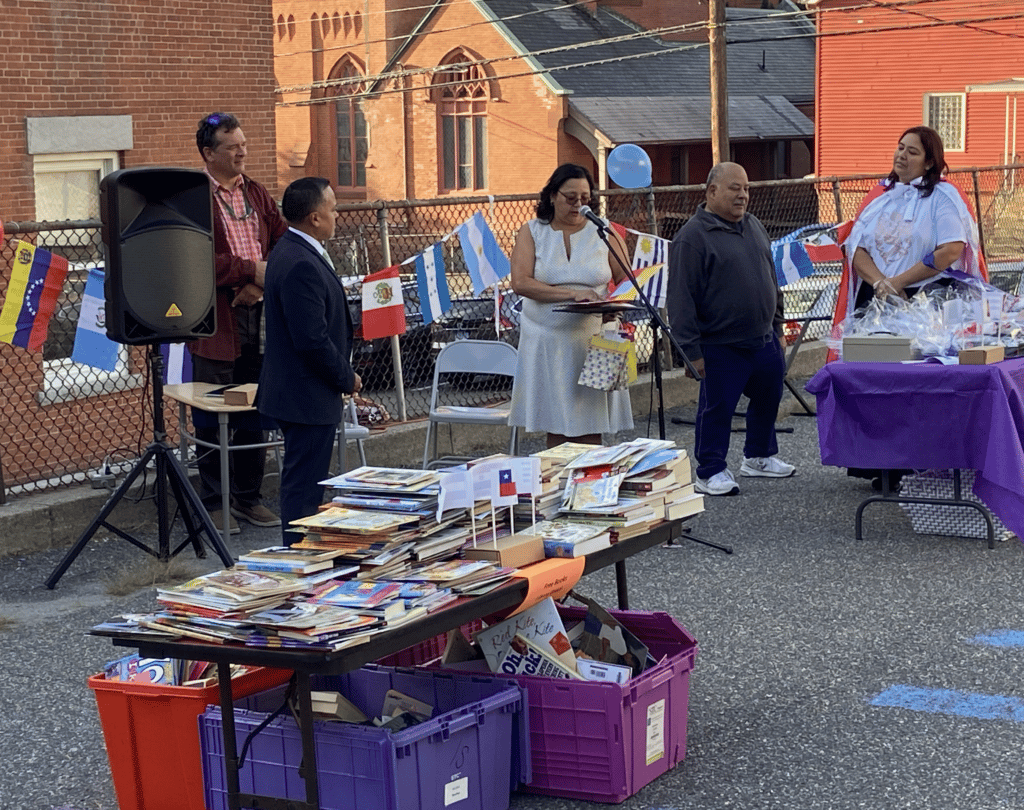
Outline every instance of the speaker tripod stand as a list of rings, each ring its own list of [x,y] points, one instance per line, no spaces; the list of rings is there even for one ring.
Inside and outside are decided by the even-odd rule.
[[[167,561],[191,544],[198,558],[206,558],[203,540],[217,553],[226,568],[232,566],[234,561],[190,481],[185,469],[166,440],[163,405],[163,360],[157,344],[149,344],[148,357],[153,390],[153,441],[75,544],[44,583],[51,590],[101,526],[142,550],[162,561]],[[157,509],[158,541],[155,549],[130,534],[107,522],[109,515],[126,494],[136,480],[148,467],[154,461],[155,471],[154,489]],[[169,509],[168,484],[187,530],[187,537],[172,551],[170,544],[170,533],[173,517]]]

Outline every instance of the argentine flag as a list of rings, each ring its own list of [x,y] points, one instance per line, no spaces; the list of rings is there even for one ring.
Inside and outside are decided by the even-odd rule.
[[[477,211],[473,217],[458,227],[457,231],[468,271],[472,281],[474,294],[479,295],[488,287],[496,285],[499,280],[510,273],[510,262],[497,243],[492,231],[481,213]]]
[[[452,308],[445,272],[442,250],[442,244],[439,242],[416,257],[415,262],[420,303],[425,324],[430,324]]]

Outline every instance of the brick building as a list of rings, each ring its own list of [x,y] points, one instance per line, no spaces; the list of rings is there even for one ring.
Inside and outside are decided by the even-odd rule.
[[[275,61],[280,91],[277,118],[279,183],[314,173],[333,179],[341,200],[402,199],[535,192],[559,162],[574,161],[590,166],[603,186],[606,154],[619,143],[641,143],[652,156],[655,184],[703,182],[710,167],[709,76],[705,0],[601,0],[524,5],[520,0],[438,0],[427,7],[419,0],[275,0]],[[730,132],[735,159],[745,163],[753,180],[800,176],[810,171],[814,113],[813,24],[762,6],[760,0],[728,1]]]
[[[247,172],[276,191],[273,48],[273,20],[270,0],[258,0],[226,9],[211,9],[183,0],[113,0],[98,3],[81,0],[20,0],[4,4],[0,46],[6,55],[0,71],[4,97],[0,113],[0,220],[6,223],[7,239],[23,238],[65,255],[73,264],[66,289],[82,290],[82,268],[101,258],[98,228],[37,229],[33,222],[98,219],[98,180],[114,169],[147,165],[202,166],[195,145],[196,122],[206,113],[225,108],[240,116],[250,145]],[[0,343],[0,470],[7,485],[65,474],[74,458],[102,455],[113,448],[132,444],[148,423],[140,401],[143,370],[140,351],[123,350],[116,372],[98,372],[68,360],[77,312],[67,299],[49,326],[51,337],[42,355]],[[0,297],[6,291],[13,249],[0,244]],[[81,440],[102,425],[108,437],[102,442]]]

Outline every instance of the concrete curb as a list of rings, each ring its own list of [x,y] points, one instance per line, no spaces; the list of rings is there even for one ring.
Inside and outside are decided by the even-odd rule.
[[[0,557],[15,556],[73,545],[106,503],[109,492],[82,486],[15,498],[0,507]],[[425,419],[392,426],[372,434],[365,442],[368,461],[377,466],[418,467],[422,460],[426,429]],[[485,455],[507,444],[507,429],[462,425],[441,432],[440,451],[470,456]],[[130,493],[113,512],[109,523],[129,532],[156,521],[156,509],[152,499],[137,500],[138,493]],[[662,391],[666,410],[696,402],[700,386],[678,369],[664,373]],[[819,341],[801,347],[790,371],[791,378],[807,378],[824,364],[826,349]],[[653,401],[652,383],[649,375],[637,381],[630,389],[635,421],[646,420],[648,404]],[[268,458],[268,472],[263,495],[272,502],[277,496],[278,481],[273,460]],[[349,464],[355,457],[355,447],[349,447]],[[102,526],[95,536],[102,537],[109,534]],[[193,485],[198,487],[198,479],[193,475]]]

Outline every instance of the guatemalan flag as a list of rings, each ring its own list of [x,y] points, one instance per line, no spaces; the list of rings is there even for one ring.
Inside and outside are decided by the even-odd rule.
[[[16,247],[10,282],[7,287],[6,295],[0,315],[0,341],[38,352],[42,351],[48,332],[49,321],[53,315],[68,272],[68,263],[66,259],[20,240]]]
[[[474,294],[479,295],[488,287],[496,285],[499,280],[510,273],[510,262],[501,249],[481,212],[477,211],[472,217],[456,229],[460,240],[468,272],[472,281]]]
[[[442,244],[439,242],[416,257],[415,262],[417,276],[419,297],[424,323],[429,325],[452,308],[445,272],[442,250]]]
[[[119,351],[119,345],[107,337],[105,325],[104,272],[98,268],[89,268],[89,272],[81,302],[73,350],[71,356],[73,361],[111,372],[116,369]]]
[[[362,288],[362,338],[367,340],[404,334],[406,330],[406,321],[402,288],[398,265],[364,276]]]

